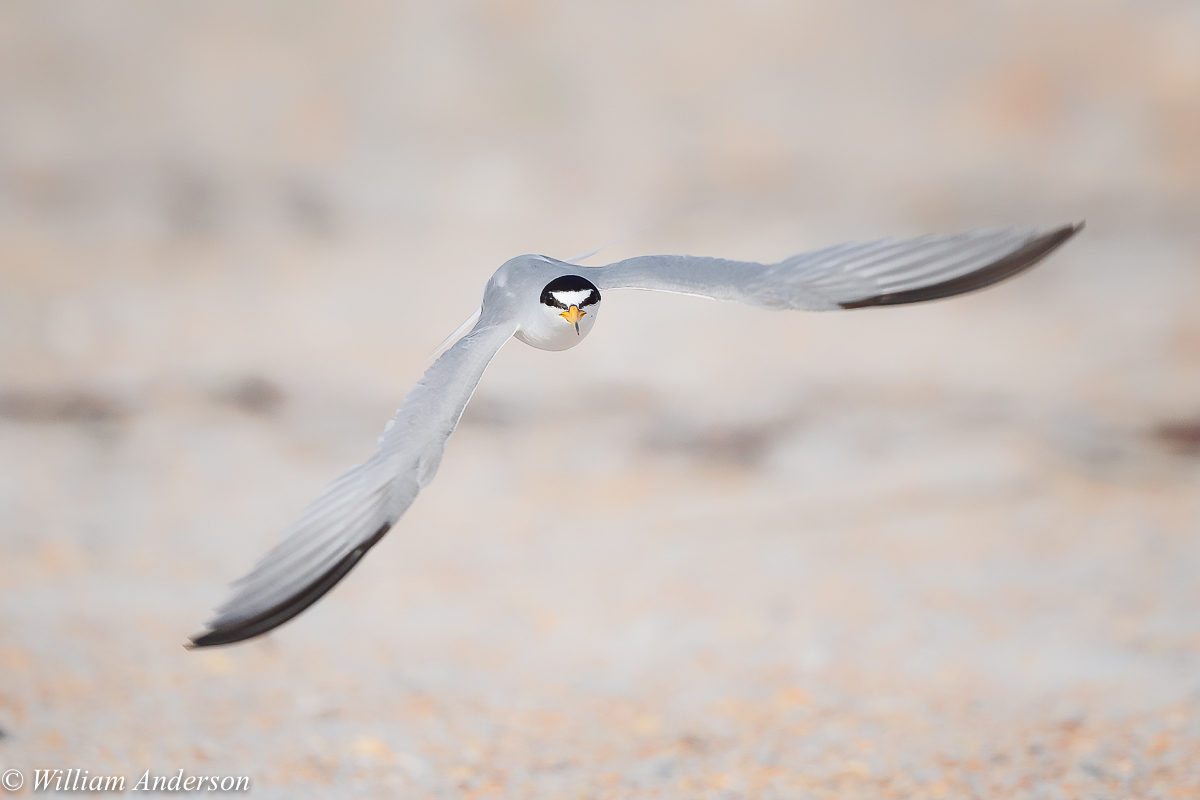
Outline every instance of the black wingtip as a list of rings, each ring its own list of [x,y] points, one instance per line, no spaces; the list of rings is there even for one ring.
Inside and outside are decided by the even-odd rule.
[[[345,556],[319,577],[295,594],[276,605],[254,616],[225,625],[219,625],[211,630],[192,637],[190,643],[183,646],[190,650],[233,644],[260,636],[289,621],[304,611],[332,589],[392,527],[390,522],[380,527],[377,532]]]
[[[946,298],[988,287],[1014,276],[1032,267],[1084,228],[1085,222],[1067,224],[1035,238],[1006,256],[976,271],[939,283],[904,291],[889,293],[840,304],[843,309],[851,309],[875,306],[907,304]]]

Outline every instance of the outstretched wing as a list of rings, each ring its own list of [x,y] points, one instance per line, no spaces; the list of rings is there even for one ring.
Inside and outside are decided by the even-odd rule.
[[[949,235],[935,235],[900,241],[888,239],[867,243],[847,243],[793,256],[778,263],[766,264],[702,257],[663,255],[636,257],[605,266],[576,268],[601,289],[637,288],[732,300],[774,309],[822,310],[913,303],[953,296],[989,286],[1032,267],[1082,228],[1082,224],[1064,226],[1046,233],[1026,230],[985,230]]]
[[[207,625],[210,630],[192,638],[192,648],[228,644],[258,636],[290,620],[314,603],[340,581],[397,521],[434,476],[441,461],[447,439],[454,430],[487,365],[515,331],[517,325],[491,324],[486,320],[447,350],[430,368],[412,390],[380,438],[374,455],[333,482],[284,533],[282,540],[260,560],[251,572],[233,584],[234,593]]]

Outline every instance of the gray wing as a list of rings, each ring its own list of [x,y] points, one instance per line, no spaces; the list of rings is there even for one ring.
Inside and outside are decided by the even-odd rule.
[[[1030,268],[1084,227],[1082,223],[1045,232],[1005,229],[920,237],[915,239],[843,244],[797,255],[771,265],[703,257],[664,255],[636,257],[604,266],[578,269],[602,290],[621,288],[645,289],[732,300],[774,309],[824,310],[921,302],[960,294],[989,286]]]
[[[401,517],[419,493],[434,477],[443,456],[446,441],[455,428],[487,365],[516,330],[516,324],[487,324],[483,321],[442,355],[409,393],[393,420],[388,423],[373,456],[332,483],[285,532],[280,542],[259,561],[252,571],[233,584],[234,593],[207,625],[209,630],[192,638],[192,648],[228,644],[259,636],[293,618],[329,591]]]

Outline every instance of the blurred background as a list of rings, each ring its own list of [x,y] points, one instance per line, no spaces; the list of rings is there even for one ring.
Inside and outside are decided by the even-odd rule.
[[[0,19],[0,768],[40,768],[81,768],[93,774],[248,774],[258,797],[752,798],[859,797],[1191,797],[1200,794],[1200,224],[1200,6],[1193,2],[681,2],[105,2],[6,2]],[[775,313],[683,297],[610,293],[593,336],[565,354],[509,344],[489,369],[433,484],[373,554],[318,606],[268,637],[225,650],[183,650],[225,592],[328,481],[368,455],[427,353],[473,311],[490,272],[519,252],[571,257],[652,224],[591,262],[660,251],[767,260],[838,242],[1014,224],[1048,226],[1085,219],[1088,229],[1033,272],[981,294],[923,306],[830,314]]]

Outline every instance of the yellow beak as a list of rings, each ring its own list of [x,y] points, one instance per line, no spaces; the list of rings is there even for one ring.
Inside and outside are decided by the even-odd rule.
[[[577,334],[579,334],[579,320],[587,313],[575,305],[571,305],[567,311],[559,315],[575,326]]]

